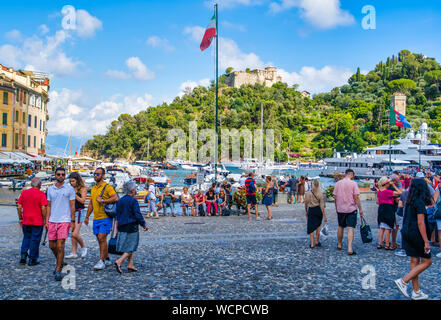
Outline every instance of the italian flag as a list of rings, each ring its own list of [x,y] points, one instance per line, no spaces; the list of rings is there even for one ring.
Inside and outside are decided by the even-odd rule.
[[[391,106],[390,109],[390,123],[391,125],[395,125],[400,127],[411,128],[411,126],[409,122],[407,120],[404,115],[401,114],[397,111]]]
[[[216,35],[216,15],[214,14],[209,23],[206,29],[204,36],[200,45],[201,52],[208,48],[211,44],[212,40]]]

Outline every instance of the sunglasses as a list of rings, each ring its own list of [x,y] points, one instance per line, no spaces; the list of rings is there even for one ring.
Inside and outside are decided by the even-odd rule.
[[[94,173],[94,176],[100,176],[102,174],[100,173]]]
[[[63,173],[57,173],[56,176],[64,176],[67,174]]]

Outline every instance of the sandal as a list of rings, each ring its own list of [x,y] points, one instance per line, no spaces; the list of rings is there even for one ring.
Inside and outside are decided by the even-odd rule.
[[[117,272],[121,274],[122,273],[121,269],[121,265],[118,265],[115,261],[114,264],[116,268]]]
[[[310,245],[311,250],[313,248],[315,247]]]
[[[384,249],[389,251],[392,250],[393,250],[391,245],[386,246],[388,245],[386,245],[384,248]]]
[[[319,242],[315,244],[315,246],[320,247],[321,247],[321,243]]]
[[[136,268],[132,268],[128,267],[127,270],[128,268],[128,272],[137,272],[138,270]]]
[[[348,255],[356,255],[356,252],[354,251],[350,252],[348,252]]]
[[[385,247],[381,244],[378,244],[377,249],[382,249]]]
[[[342,250],[342,247],[337,246],[337,250]]]

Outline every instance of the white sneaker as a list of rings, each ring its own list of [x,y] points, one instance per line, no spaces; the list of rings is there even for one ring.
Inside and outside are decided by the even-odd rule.
[[[259,216],[257,217],[256,218],[257,222],[258,220],[262,220],[263,219]]]
[[[101,260],[99,260],[97,264],[94,266],[94,270],[103,270],[105,267],[105,263]]]
[[[418,290],[417,292],[413,291],[412,292],[412,300],[426,300],[430,297],[428,295],[422,292],[422,290]]]
[[[104,262],[106,267],[107,266],[112,265],[112,261],[111,263],[110,259],[106,259]]]
[[[408,284],[406,284],[401,278],[394,281],[396,285],[402,294],[407,298],[409,298],[407,291]]]
[[[436,257],[441,258],[441,252],[437,254],[436,253]]]
[[[73,253],[72,253],[68,255],[64,258],[69,259],[74,259],[78,258],[78,255]]]
[[[86,257],[87,253],[87,249],[86,247],[84,248],[80,248],[81,252],[81,253],[80,257],[82,258]]]
[[[405,257],[407,256],[406,252],[403,250],[399,250],[395,252],[395,254],[396,256]]]

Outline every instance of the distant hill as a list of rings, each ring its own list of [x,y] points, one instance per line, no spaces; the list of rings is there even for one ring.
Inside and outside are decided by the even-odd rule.
[[[239,89],[224,86],[226,74],[220,76],[219,80],[222,90],[219,100],[219,119],[220,127],[252,130],[260,128],[260,103],[264,105],[264,129],[274,129],[276,144],[276,159],[287,160],[286,150],[300,154],[307,159],[318,159],[332,155],[334,149],[360,152],[365,147],[378,145],[387,142],[388,124],[388,112],[391,94],[401,92],[407,95],[407,118],[414,128],[418,128],[423,121],[429,123],[432,142],[441,141],[441,100],[440,102],[441,65],[434,59],[402,49],[397,56],[393,55],[380,62],[364,76],[359,70],[348,79],[348,83],[329,92],[314,95],[312,99],[302,97],[296,86],[290,87],[284,83],[276,83],[270,89],[261,85],[243,86]],[[138,159],[143,155],[145,160],[147,141],[150,137],[150,159],[164,160],[169,143],[165,142],[168,129],[179,128],[188,133],[189,120],[198,120],[198,129],[214,128],[215,89],[213,82],[209,88],[200,86],[181,97],[177,97],[170,103],[148,108],[133,116],[122,114],[109,127],[106,135],[98,135],[84,144],[82,151],[94,157],[112,159],[123,157]],[[392,129],[393,139],[403,132],[397,127]],[[229,67],[226,72],[232,72]]]

